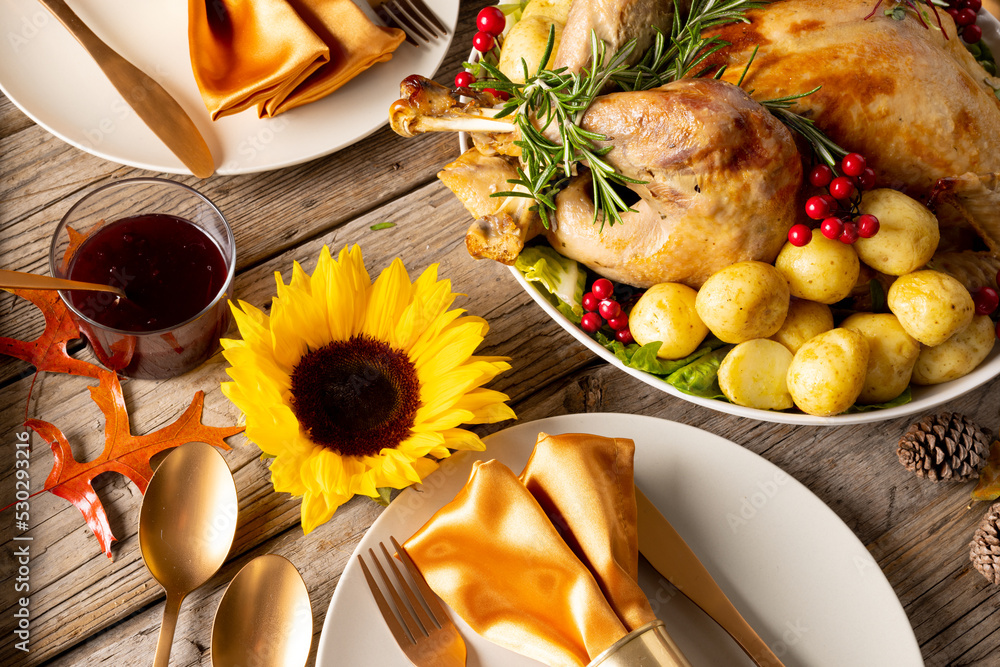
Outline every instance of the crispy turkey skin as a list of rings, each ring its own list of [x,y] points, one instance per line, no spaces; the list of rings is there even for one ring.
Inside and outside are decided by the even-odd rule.
[[[661,282],[681,282],[697,288],[714,272],[734,262],[748,260],[774,261],[798,212],[797,195],[802,179],[801,161],[790,132],[778,120],[735,85],[709,79],[681,80],[650,91],[610,94],[598,98],[587,111],[582,122],[584,129],[605,135],[612,149],[605,157],[620,173],[648,183],[631,187],[641,198],[633,213],[625,213],[623,224],[592,224],[593,208],[585,175],[559,195],[553,225],[546,235],[551,245],[561,253],[583,263],[601,275],[642,288]]]
[[[743,85],[758,101],[806,92],[820,85],[822,89],[798,101],[792,110],[814,119],[818,127],[844,148],[864,154],[877,174],[879,186],[898,189],[925,201],[938,179],[972,172],[979,174],[1000,171],[1000,101],[993,93],[1000,80],[989,76],[969,53],[955,33],[954,21],[939,9],[946,40],[931,13],[927,29],[909,11],[901,21],[884,15],[881,7],[869,20],[864,19],[874,7],[874,0],[779,0],[747,14],[748,24],[736,23],[713,31],[732,45],[711,57],[709,63],[728,66],[723,79],[737,81],[754,48],[760,46]]]

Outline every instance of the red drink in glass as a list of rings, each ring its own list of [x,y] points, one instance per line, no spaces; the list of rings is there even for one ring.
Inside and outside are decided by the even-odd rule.
[[[160,179],[131,179],[100,188],[73,207],[63,220],[53,242],[50,259],[53,275],[122,287],[128,296],[124,299],[100,292],[68,291],[59,292],[103,365],[130,377],[159,379],[176,376],[197,366],[213,354],[230,321],[228,302],[232,284],[235,248],[228,225],[211,202],[187,186]]]

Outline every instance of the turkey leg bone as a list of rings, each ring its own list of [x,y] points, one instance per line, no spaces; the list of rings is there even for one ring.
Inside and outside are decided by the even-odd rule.
[[[479,99],[463,104],[454,98],[450,90],[444,86],[419,75],[412,75],[403,80],[400,86],[401,98],[391,105],[389,116],[391,128],[401,136],[410,137],[427,132],[461,132],[513,133],[517,130],[510,115],[500,119],[493,118],[500,110],[481,107]]]

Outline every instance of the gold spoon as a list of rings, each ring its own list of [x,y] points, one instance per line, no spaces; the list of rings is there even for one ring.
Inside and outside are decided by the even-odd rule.
[[[212,667],[231,667],[239,665],[259,665],[263,667],[303,667],[308,659],[313,631],[313,618],[309,596],[305,585],[295,566],[281,555],[267,554],[256,558],[243,567],[231,582],[220,603],[214,619],[211,646]]]
[[[84,290],[108,292],[116,295],[122,298],[126,298],[126,294],[122,289],[113,286],[94,283],[61,279],[43,275],[7,270],[0,270],[0,288],[11,288],[49,290]]]
[[[196,177],[208,178],[215,171],[214,160],[204,139],[189,116],[173,97],[155,81],[108,46],[77,16],[64,0],[39,0],[42,4],[58,19],[92,57],[109,80],[143,121]]]
[[[207,582],[224,563],[232,544],[236,529],[238,501],[234,479],[222,455],[210,445],[193,441],[174,450],[161,463],[150,480],[141,504],[138,535],[141,554],[147,567],[166,592],[166,603],[153,667],[167,667],[174,632],[181,603],[187,594]]]

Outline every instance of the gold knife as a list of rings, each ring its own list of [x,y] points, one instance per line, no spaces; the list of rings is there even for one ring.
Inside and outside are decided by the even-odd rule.
[[[717,622],[740,646],[759,667],[784,667],[778,658],[738,612],[691,549],[652,502],[636,487],[637,518],[639,551],[656,570],[681,592]]]
[[[129,62],[103,42],[73,11],[64,0],[39,0],[67,29],[93,58],[114,86],[138,115],[195,176],[205,179],[215,171],[214,159],[204,139],[191,119],[173,97],[155,81]]]

